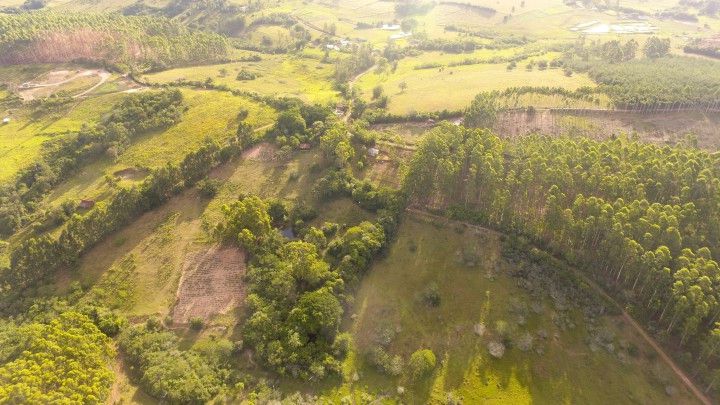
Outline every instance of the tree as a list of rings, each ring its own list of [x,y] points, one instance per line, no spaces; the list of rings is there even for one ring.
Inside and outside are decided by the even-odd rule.
[[[418,380],[422,379],[430,375],[436,366],[436,356],[430,349],[419,349],[412,354],[410,358],[409,365],[410,372],[413,379]]]
[[[665,56],[669,53],[671,43],[669,39],[661,39],[655,36],[651,36],[653,37],[648,38],[645,44],[643,49],[645,56],[651,59],[656,59]]]
[[[273,131],[276,136],[291,136],[304,134],[306,130],[306,123],[301,114],[299,109],[293,108],[288,110],[284,111],[279,114]]]
[[[491,128],[496,123],[499,110],[494,94],[485,92],[478,94],[472,102],[465,114],[465,125],[469,127],[478,128]]]
[[[637,51],[639,47],[638,43],[634,38],[624,44],[622,51],[623,55],[623,60],[626,61],[632,60],[636,58]]]
[[[268,204],[261,199],[255,196],[251,196],[227,205],[223,205],[222,210],[225,218],[225,222],[221,222],[217,228],[218,233],[225,238],[238,240],[244,247],[253,251],[261,245],[267,238],[271,232],[272,228],[271,223],[271,218],[268,212],[269,208]]]
[[[383,87],[380,85],[377,86],[373,88],[373,93],[372,98],[375,99],[379,99],[383,94]]]
[[[325,288],[303,294],[298,301],[297,305],[289,314],[289,323],[302,332],[302,334],[309,337],[319,335],[326,336],[331,342],[337,333],[343,310],[339,302],[330,289]]]
[[[604,59],[611,63],[617,63],[623,61],[624,57],[623,53],[623,49],[620,44],[620,41],[616,40],[612,40],[603,44],[601,52]]]
[[[405,81],[401,81],[398,86],[402,93],[404,93],[406,90],[408,86],[406,82]]]
[[[113,353],[107,336],[102,333],[87,316],[76,312],[65,312],[47,324],[33,323],[18,327],[5,325],[0,332],[0,353],[11,356],[0,359],[4,363],[0,368],[0,403],[103,403],[109,392],[113,377],[108,365]]]

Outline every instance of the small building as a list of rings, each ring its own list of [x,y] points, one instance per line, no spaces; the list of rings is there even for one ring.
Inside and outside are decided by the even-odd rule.
[[[397,24],[383,24],[381,28],[383,30],[392,31],[396,31],[401,29],[401,26]]]
[[[395,34],[390,36],[390,40],[398,40],[410,37],[412,36],[412,33],[401,32],[397,34]]]
[[[9,124],[11,122],[11,118],[9,117],[7,117],[2,120],[2,124]]]
[[[90,209],[94,207],[95,203],[95,201],[93,200],[88,200],[82,199],[78,205],[78,207],[81,209]]]
[[[378,156],[380,152],[379,149],[375,148],[376,147],[372,147],[368,149],[368,155],[372,157],[376,157]]]
[[[302,143],[298,145],[299,150],[306,151],[311,149],[311,145],[308,143]]]

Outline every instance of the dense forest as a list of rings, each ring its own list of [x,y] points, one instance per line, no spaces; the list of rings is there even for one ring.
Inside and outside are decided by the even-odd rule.
[[[624,299],[636,314],[645,319],[650,327],[687,350],[689,359],[703,360],[693,367],[710,368],[718,365],[717,321],[720,314],[720,269],[717,262],[720,233],[720,184],[718,155],[692,148],[656,146],[625,137],[604,141],[581,138],[532,136],[508,142],[487,131],[445,125],[433,131],[424,139],[410,165],[404,188],[416,204],[429,204],[454,216],[526,236],[570,262],[583,268]]]
[[[229,48],[226,39],[215,33],[193,30],[163,17],[139,16],[125,16],[117,14],[63,13],[42,11],[32,13],[10,14],[0,14],[0,64],[53,63],[80,61],[101,62],[120,67],[131,67],[143,70],[203,62],[223,61],[227,58]]]

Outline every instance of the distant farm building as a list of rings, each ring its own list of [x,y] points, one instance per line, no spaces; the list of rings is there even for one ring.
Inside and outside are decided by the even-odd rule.
[[[383,30],[392,31],[396,31],[401,29],[401,26],[397,24],[383,24],[381,28]]]
[[[3,119],[2,124],[9,124],[11,122],[11,118],[7,117]]]
[[[376,157],[378,156],[380,152],[379,149],[375,148],[376,147],[372,147],[368,149],[368,155],[372,157]]]
[[[84,209],[90,209],[94,207],[95,203],[95,201],[93,200],[88,200],[82,199],[84,200],[81,200],[78,206],[79,208]]]
[[[412,33],[400,32],[402,33],[395,34],[390,36],[390,39],[393,40],[397,40],[406,38],[412,36]]]
[[[302,143],[297,147],[301,150],[306,151],[311,149],[311,145],[308,143]]]

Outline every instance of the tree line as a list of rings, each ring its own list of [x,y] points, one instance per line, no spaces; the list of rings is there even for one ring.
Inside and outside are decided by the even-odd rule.
[[[178,23],[163,17],[141,16],[124,16],[119,14],[61,13],[52,11],[43,11],[31,13],[11,14],[0,14],[0,64],[55,63],[78,61],[102,62],[121,69],[156,70],[179,65],[225,61],[228,57],[229,47],[225,38],[218,34],[204,31],[192,30]]]
[[[585,270],[618,296],[659,335],[679,346],[685,353],[682,359],[710,380],[711,370],[720,368],[720,269],[714,257],[720,256],[720,156],[692,148],[651,145],[623,136],[611,140],[597,141],[583,138],[531,136],[508,142],[485,130],[457,127],[446,124],[432,131],[421,143],[409,166],[404,188],[414,203],[433,206],[457,218],[469,220],[509,232],[527,236],[544,248]]]
[[[13,297],[18,297],[22,290],[63,268],[72,267],[84,253],[111,233],[119,229],[142,214],[156,208],[189,186],[193,185],[203,178],[218,164],[240,153],[243,146],[240,139],[233,139],[224,146],[212,141],[208,141],[196,151],[190,153],[178,164],[170,164],[155,170],[138,185],[120,189],[106,202],[99,203],[90,211],[84,215],[74,214],[66,223],[57,237],[47,234],[28,238],[13,248],[10,254],[10,268],[0,269],[0,288],[3,298],[3,305],[17,305]]]

